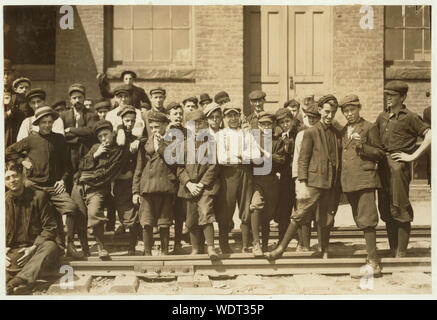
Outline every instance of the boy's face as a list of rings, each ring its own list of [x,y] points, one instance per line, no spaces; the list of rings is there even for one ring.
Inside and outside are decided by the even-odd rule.
[[[191,101],[187,101],[184,106],[185,108],[185,112],[188,113],[198,109],[198,105]]]
[[[299,110],[299,106],[297,105],[290,105],[286,107],[288,108],[286,109],[290,110],[291,114],[292,112],[293,117],[296,117]]]
[[[56,107],[55,108],[54,110],[58,113],[60,114],[61,113],[65,111],[66,109],[67,108],[63,105],[60,105]]]
[[[106,129],[102,129],[98,132],[97,137],[99,141],[101,144],[110,145],[113,143],[114,138],[114,134],[112,130],[105,128]]]
[[[14,77],[14,72],[11,70],[4,70],[4,84],[7,85],[11,84],[12,83],[13,75]]]
[[[128,113],[124,115],[122,119],[124,128],[129,132],[131,132],[134,127],[136,120],[136,114],[130,113]]]
[[[158,135],[162,136],[164,135],[166,131],[167,123],[155,122],[150,122],[149,125],[151,130],[154,135]]]
[[[119,92],[116,96],[116,101],[117,101],[119,106],[128,105],[126,104],[130,103],[130,95],[125,92]]]
[[[29,104],[31,108],[35,111],[39,108],[40,108],[44,105],[45,101],[40,98],[42,97],[34,97],[30,99]]]
[[[152,107],[158,110],[163,108],[164,100],[165,100],[165,96],[163,93],[159,92],[156,92],[151,95],[151,99]]]
[[[384,94],[384,98],[386,103],[386,106],[389,108],[400,106],[401,106],[404,101],[406,97],[406,95],[402,95],[399,93],[389,93],[385,92]]]
[[[75,107],[75,109],[79,111],[82,110],[85,98],[85,97],[81,92],[75,91],[71,93],[70,97],[70,101],[71,105]]]
[[[269,121],[260,121],[259,123],[258,121],[258,126],[260,130],[264,133],[266,133],[267,130],[271,130],[273,127],[273,123]]]
[[[45,135],[49,134],[52,130],[53,124],[54,122],[53,117],[52,115],[48,115],[40,119],[38,123],[39,129],[40,134]]]
[[[10,103],[11,99],[11,97],[12,97],[10,92],[4,92],[4,98],[3,98],[4,100],[3,101],[4,105],[8,105]]]
[[[15,88],[16,93],[21,94],[26,94],[30,89],[30,84],[28,82],[24,81],[23,81],[19,83],[16,89]]]
[[[356,105],[347,105],[342,108],[342,112],[348,122],[348,124],[353,124],[357,122],[360,118],[360,111],[361,107]]]
[[[93,104],[92,101],[87,99],[87,100],[84,101],[84,107],[88,109],[92,109]]]
[[[308,124],[311,126],[315,125],[320,119],[321,118],[316,116],[310,115],[306,115],[307,121],[308,119]]]
[[[235,111],[229,111],[225,116],[225,123],[227,126],[228,127],[232,129],[236,129],[239,127],[240,123],[240,113],[239,113]]]
[[[134,80],[133,75],[129,73],[128,73],[126,74],[125,74],[123,78],[123,82],[128,85],[132,85]]]
[[[263,111],[264,109],[264,105],[265,99],[263,98],[259,99],[256,99],[250,100],[250,104],[251,104],[255,111],[255,112],[259,113]]]
[[[196,120],[195,123],[195,128],[196,134],[199,134],[201,130],[209,128],[208,127],[208,123],[205,118],[200,120]]]
[[[97,110],[97,114],[98,114],[100,120],[104,120],[106,116],[106,115],[109,111],[108,109],[104,108],[99,108],[101,109]]]
[[[289,117],[284,117],[278,121],[278,125],[279,125],[283,132],[287,132],[289,131],[291,127],[292,121]]]
[[[24,188],[23,178],[22,174],[14,170],[7,170],[4,177],[5,183],[6,188],[11,191],[14,193],[18,192]]]
[[[337,110],[337,108],[336,106],[332,106],[328,103],[325,103],[323,106],[318,108],[321,115],[321,117],[320,121],[327,126],[329,126],[331,125]]]
[[[183,116],[183,109],[179,107],[177,108],[172,108],[169,112],[169,119],[172,124],[180,125],[182,124]]]
[[[207,119],[209,127],[214,130],[218,130],[223,119],[221,110],[216,110],[210,114]]]

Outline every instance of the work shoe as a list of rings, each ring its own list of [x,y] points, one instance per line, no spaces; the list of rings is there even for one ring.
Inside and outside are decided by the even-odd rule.
[[[254,256],[255,257],[259,257],[263,256],[263,252],[259,243],[260,242],[253,242],[253,247],[252,252]]]
[[[217,254],[214,247],[210,246],[207,247],[207,252],[210,259],[212,260],[216,260],[218,259],[218,255]]]
[[[78,252],[75,247],[74,242],[70,241],[71,242],[67,242],[66,249],[66,255],[67,257],[71,257],[74,259],[82,259],[84,256],[82,252]]]
[[[7,294],[10,295],[15,295],[26,294],[22,291],[28,291],[28,288],[27,281],[18,277],[14,277],[14,278],[10,280],[7,284],[6,289]]]
[[[247,247],[242,247],[242,253],[250,253],[251,252],[249,248]]]
[[[360,272],[352,273],[350,275],[351,278],[356,279],[360,279],[371,274],[369,271],[372,269],[371,273],[374,278],[378,278],[382,276],[382,268],[379,263],[375,260],[370,260],[368,259],[365,266],[366,266],[366,267],[362,273],[360,268]],[[371,269],[370,270],[369,270],[368,265]]]
[[[221,249],[222,254],[232,254],[233,252],[233,251],[229,245],[225,245],[227,246],[220,246],[220,251]]]
[[[103,260],[109,258],[109,252],[102,246],[104,245],[98,244],[97,243],[98,257]]]
[[[171,254],[174,255],[180,255],[185,254],[184,249],[183,251],[182,246],[179,242],[179,244],[175,244],[174,246]]]
[[[402,258],[407,256],[407,252],[406,251],[402,251],[398,250],[396,253],[396,256],[394,257],[398,258]]]

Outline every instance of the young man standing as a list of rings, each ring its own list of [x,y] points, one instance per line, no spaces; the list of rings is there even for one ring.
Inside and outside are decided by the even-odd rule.
[[[339,187],[340,177],[341,149],[341,138],[339,132],[332,126],[332,122],[338,107],[337,99],[332,95],[326,95],[321,98],[318,103],[318,109],[322,119],[312,127],[305,130],[298,162],[298,180],[302,185],[300,190],[301,194],[300,199],[306,199],[292,215],[292,219],[282,240],[276,249],[266,255],[270,259],[276,259],[282,256],[292,238],[297,234],[299,225],[303,225],[318,207],[316,218],[319,246],[322,256],[326,259],[328,250],[330,229],[334,222],[334,216],[337,210],[340,193]]]
[[[216,103],[211,103],[205,106],[204,111],[203,111],[207,119],[207,120],[211,135],[214,137],[215,134],[221,129],[221,125],[223,120],[223,114],[220,106]]]
[[[147,132],[147,137],[150,137],[152,134],[151,129],[149,125],[148,116],[153,112],[158,112],[165,113],[166,111],[164,107],[164,103],[166,98],[166,90],[160,87],[158,87],[150,90],[151,102],[151,109],[146,112],[143,116],[144,119]]]
[[[376,189],[381,187],[380,179],[377,173],[377,162],[383,160],[385,156],[380,143],[378,134],[375,127],[369,122],[360,117],[361,104],[357,95],[348,95],[342,99],[339,103],[341,110],[347,121],[347,124],[341,132],[342,140],[342,157],[341,184],[342,190],[346,195],[352,208],[352,213],[357,227],[363,230],[368,254],[367,263],[373,270],[373,276],[381,276],[381,271],[377,254],[376,241],[376,232],[375,228],[378,222],[378,212],[376,206]]]
[[[259,90],[255,90],[251,92],[250,91],[249,98],[250,104],[253,112],[246,117],[243,116],[242,123],[242,127],[244,128],[257,129],[258,127],[258,122],[259,114],[264,111],[264,107],[265,99],[266,94],[263,91]]]
[[[378,204],[381,218],[386,224],[388,238],[392,255],[399,257],[406,257],[407,250],[411,229],[411,221],[413,221],[413,210],[409,198],[409,184],[411,180],[411,172],[409,163],[419,158],[431,146],[431,128],[418,115],[410,111],[404,104],[408,90],[408,85],[402,81],[391,81],[385,85],[384,94],[387,110],[380,114],[375,122],[386,156],[385,161],[381,162],[380,171],[382,186],[378,194]],[[415,151],[417,139],[421,136],[425,138],[419,147]]]

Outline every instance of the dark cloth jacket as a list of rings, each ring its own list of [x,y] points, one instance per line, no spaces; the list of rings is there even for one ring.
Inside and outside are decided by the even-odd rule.
[[[341,184],[343,192],[352,192],[370,188],[380,188],[381,184],[379,176],[377,172],[378,162],[383,160],[385,155],[375,126],[362,118],[355,124],[353,133],[358,133],[361,137],[360,141],[348,138],[348,129],[349,125],[345,126],[341,133],[342,137],[342,145]]]
[[[167,164],[164,158],[164,152],[169,143],[163,142],[161,143],[157,151],[154,150],[153,134],[147,141],[140,144],[135,172],[134,174],[132,192],[133,194],[158,193],[177,194],[178,182],[176,174],[176,165],[171,165]]]
[[[26,171],[27,178],[38,185],[43,186],[53,186],[55,182],[61,179],[66,183],[72,178],[72,167],[69,156],[67,144],[63,135],[51,132],[49,135],[42,135],[38,133],[33,134],[10,146],[6,150],[6,160],[17,160],[20,164],[27,156],[32,164],[32,168]]]
[[[335,163],[330,159],[328,151],[326,134],[323,126],[321,122],[317,122],[315,125],[305,130],[299,155],[298,166],[298,178],[300,181],[307,180],[308,186],[323,189],[329,189],[339,183],[340,179],[339,180],[341,153],[341,135],[333,126],[330,130],[334,132],[336,137],[335,142],[336,159]]]
[[[20,246],[29,245],[40,245],[46,241],[55,241],[57,234],[57,224],[54,211],[49,201],[48,196],[45,192],[29,188],[25,188],[21,196],[16,197],[9,191],[5,193],[6,233],[6,247],[14,248]],[[17,232],[20,232],[20,238],[24,239],[24,243],[18,243],[14,240],[17,238]],[[19,219],[24,222],[19,229]]]
[[[19,129],[23,121],[26,117],[25,113],[16,105],[11,101],[9,104],[4,106],[4,118],[5,140],[5,147],[9,146],[16,142]],[[7,112],[10,111],[10,114]]]
[[[305,129],[307,127],[297,120],[296,118],[292,119],[292,124],[287,137],[283,137],[283,132],[280,126],[275,127],[275,136],[279,139],[283,141],[285,154],[285,160],[279,171],[281,174],[281,180],[287,179],[285,180],[287,181],[292,179],[292,165],[294,153],[295,141],[298,132]]]
[[[286,155],[284,142],[283,140],[273,136],[272,143],[271,158],[272,164],[272,168],[269,174],[267,175],[276,175],[276,173],[280,172],[280,171],[283,166],[285,162]],[[264,144],[264,138],[262,134],[260,137],[260,144],[261,148],[265,149]],[[254,169],[255,168],[259,167],[263,167],[264,163],[260,164],[253,164]],[[264,156],[264,153],[262,152],[261,156]],[[271,151],[267,150],[265,150],[269,152]]]

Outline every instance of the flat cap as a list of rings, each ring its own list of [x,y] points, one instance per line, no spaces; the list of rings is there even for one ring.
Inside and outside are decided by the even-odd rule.
[[[183,100],[182,102],[185,106],[185,103],[189,101],[192,102],[197,105],[198,103],[198,98],[194,96],[190,97],[189,97]]]
[[[45,106],[36,110],[35,115],[35,120],[33,121],[33,125],[38,125],[39,121],[44,117],[48,115],[52,115],[53,116],[53,120],[56,120],[59,116],[59,114],[50,107],[49,106]]]
[[[213,102],[212,98],[210,97],[208,93],[202,93],[200,96],[200,101],[198,101],[202,104],[203,103],[209,103]]]
[[[13,70],[13,66],[11,60],[7,59],[4,59],[4,70],[7,71]]]
[[[227,92],[223,91],[218,92],[215,96],[214,99],[214,101],[217,103],[219,103],[226,99],[229,101],[230,101],[230,98]]]
[[[408,85],[406,82],[397,80],[395,80],[387,83],[384,87],[384,91],[385,93],[400,94],[402,95],[407,93],[408,91]]]
[[[286,108],[280,108],[282,109],[278,109],[275,114],[276,120],[280,120],[287,117],[291,119],[293,119],[293,116],[290,110]]]
[[[181,105],[179,103],[175,102],[169,102],[171,103],[167,104],[166,108],[165,108],[168,114],[170,111],[170,110],[178,108],[182,108],[183,109]]]
[[[265,98],[266,94],[266,93],[260,90],[254,90],[249,93],[249,99],[252,100],[262,99]]]
[[[205,120],[206,120],[206,117],[203,111],[198,109],[191,112],[186,115],[186,120],[188,121]]]
[[[211,102],[205,106],[203,111],[206,117],[209,117],[214,111],[219,110],[220,110],[221,113],[221,106],[214,102]]]
[[[150,95],[154,94],[155,93],[162,93],[164,95],[166,94],[166,90],[161,87],[157,87],[150,90]]]
[[[131,95],[132,91],[132,86],[127,84],[123,84],[114,88],[113,92],[115,96],[121,93],[125,93],[129,95]]]
[[[337,106],[338,106],[338,102],[336,97],[335,96],[331,94],[329,94],[322,96],[318,101],[318,103],[319,107],[324,107],[322,106],[326,103],[335,104]]]
[[[107,110],[111,109],[111,102],[107,100],[103,100],[98,102],[94,105],[94,110],[96,110],[96,111],[101,109],[104,108],[109,109]]]
[[[298,108],[300,107],[300,103],[296,100],[294,99],[290,99],[292,100],[289,100],[285,102],[283,107],[286,108],[290,106],[291,107],[296,106]]]
[[[66,101],[64,100],[59,100],[55,102],[51,105],[51,108],[55,110],[57,107],[61,106],[66,107],[67,105]]]
[[[16,88],[17,87],[19,83],[23,82],[27,82],[29,85],[30,87],[31,83],[31,80],[28,78],[24,77],[21,77],[17,78],[17,79],[13,81],[13,88]]]
[[[303,110],[305,114],[310,115],[308,116],[320,117],[320,114],[318,110],[318,106],[319,106],[318,102],[314,101],[311,102],[311,103],[301,109]]]
[[[271,113],[264,111],[263,111],[258,114],[258,122],[269,122],[273,123],[275,120],[275,115],[274,115]]]
[[[222,106],[223,114],[225,115],[232,111],[234,111],[238,113],[241,113],[241,108],[237,106],[236,106],[230,102],[228,102]]]
[[[79,83],[75,83],[70,86],[68,92],[70,96],[73,92],[79,92],[83,94],[84,96],[86,93],[85,87],[81,84]]]
[[[358,96],[354,94],[351,94],[346,96],[339,101],[339,107],[341,108],[347,105],[354,105],[358,106],[361,105],[359,100]]]
[[[163,113],[161,112],[153,111],[148,114],[148,120],[149,124],[151,122],[168,123],[169,121],[168,117]]]
[[[96,122],[93,129],[94,134],[97,136],[98,132],[103,129],[108,129],[111,131],[113,131],[113,127],[111,122],[107,120],[100,120]]]
[[[136,115],[136,111],[135,107],[134,107],[130,105],[125,105],[120,108],[120,109],[117,113],[117,114],[119,117],[123,117],[125,115],[129,113],[134,113],[132,114]]]
[[[47,99],[46,98],[46,94],[44,90],[40,88],[35,88],[33,89],[32,89],[28,92],[27,92],[25,97],[27,102],[31,101],[29,100],[35,97],[39,97],[43,100]]]
[[[134,71],[128,70],[126,70],[122,72],[120,77],[122,81],[124,78],[125,74],[131,74],[134,79],[138,78],[137,77],[137,75]]]

